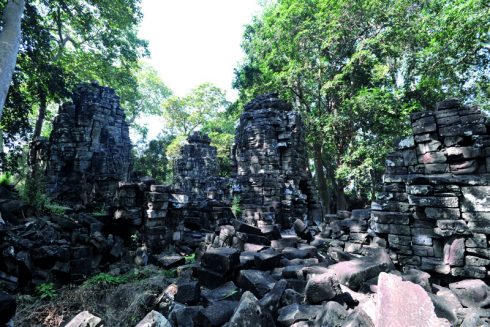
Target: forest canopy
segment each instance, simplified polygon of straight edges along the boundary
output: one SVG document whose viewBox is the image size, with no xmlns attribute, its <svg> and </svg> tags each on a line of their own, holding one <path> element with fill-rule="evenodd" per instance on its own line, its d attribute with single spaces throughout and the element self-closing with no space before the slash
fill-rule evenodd
<svg viewBox="0 0 490 327">
<path fill-rule="evenodd" d="M 308 127 L 309 148 L 318 187 L 325 208 L 332 211 L 347 208 L 347 200 L 364 203 L 374 197 L 383 167 L 386 153 L 392 149 L 395 140 L 408 132 L 407 118 L 409 113 L 422 108 L 433 108 L 435 103 L 449 97 L 457 97 L 468 103 L 476 102 L 484 108 L 489 108 L 490 48 L 490 6 L 487 1 L 471 0 L 383 1 L 371 0 L 349 1 L 308 0 L 304 1 L 284 0 L 271 3 L 246 28 L 242 44 L 247 57 L 236 70 L 235 86 L 240 92 L 240 104 L 250 100 L 254 95 L 274 90 L 293 103 L 294 107 L 302 113 Z"/>
</svg>

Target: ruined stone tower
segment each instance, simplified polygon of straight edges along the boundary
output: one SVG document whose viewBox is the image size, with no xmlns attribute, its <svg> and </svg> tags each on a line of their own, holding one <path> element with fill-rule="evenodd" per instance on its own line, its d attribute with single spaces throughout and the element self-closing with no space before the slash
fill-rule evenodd
<svg viewBox="0 0 490 327">
<path fill-rule="evenodd" d="M 413 136 L 400 142 L 396 151 L 388 155 L 386 171 L 383 181 L 383 191 L 376 202 L 372 204 L 371 228 L 379 235 L 386 237 L 392 258 L 398 264 L 449 275 L 487 278 L 490 265 L 490 253 L 488 247 L 488 236 L 490 232 L 490 136 L 487 119 L 478 108 L 463 106 L 456 100 L 452 99 L 439 103 L 435 111 L 420 111 L 411 116 Z"/>
<path fill-rule="evenodd" d="M 195 132 L 187 138 L 188 143 L 182 146 L 180 153 L 180 157 L 175 161 L 174 170 L 175 181 L 174 185 L 176 189 L 179 189 L 188 194 L 193 198 L 207 198 L 207 191 L 213 187 L 216 178 L 219 174 L 219 170 L 217 158 L 217 151 L 216 147 L 210 145 L 211 141 L 208 135 L 200 132 Z"/>
<path fill-rule="evenodd" d="M 179 210 L 173 210 L 172 215 L 178 214 L 181 217 L 176 219 L 182 221 L 188 227 L 195 229 L 203 228 L 210 229 L 214 227 L 216 221 L 229 219 L 231 215 L 229 207 L 230 203 L 229 193 L 229 179 L 220 177 L 217 156 L 217 151 L 216 147 L 210 145 L 211 141 L 208 135 L 201 132 L 195 132 L 188 137 L 187 142 L 181 149 L 179 158 L 175 161 L 174 168 L 174 187 L 177 192 L 181 191 L 184 202 Z"/>
<path fill-rule="evenodd" d="M 119 103 L 119 99 L 114 90 L 93 83 L 79 85 L 72 96 L 73 103 L 65 104 L 60 107 L 59 112 L 53 123 L 53 127 L 49 140 L 46 167 L 46 185 L 49 194 L 58 201 L 70 203 L 103 203 L 107 201 L 114 195 L 118 181 L 127 181 L 130 173 L 130 159 L 131 145 L 129 136 L 128 125 L 125 121 L 125 114 Z"/>
<path fill-rule="evenodd" d="M 304 219 L 319 213 L 319 209 L 307 163 L 305 136 L 305 129 L 299 114 L 293 111 L 289 104 L 277 98 L 277 94 L 270 93 L 259 96 L 246 105 L 237 128 L 232 154 L 236 184 L 235 193 L 239 194 L 243 218 L 247 222 L 258 226 L 278 224 L 288 229 L 296 218 Z"/>
</svg>

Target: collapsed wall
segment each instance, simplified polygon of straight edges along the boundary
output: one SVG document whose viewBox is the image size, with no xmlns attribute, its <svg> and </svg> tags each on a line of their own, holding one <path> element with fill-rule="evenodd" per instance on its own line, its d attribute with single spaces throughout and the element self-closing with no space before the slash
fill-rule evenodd
<svg viewBox="0 0 490 327">
<path fill-rule="evenodd" d="M 130 158 L 131 146 L 128 125 L 125 120 L 125 114 L 119 103 L 119 98 L 112 89 L 94 84 L 80 84 L 72 95 L 72 103 L 65 104 L 60 107 L 58 115 L 54 120 L 52 130 L 47 147 L 46 178 L 46 185 L 48 193 L 59 202 L 78 203 L 86 204 L 94 202 L 101 203 L 107 202 L 115 193 L 118 181 L 127 181 L 130 173 Z"/>
<path fill-rule="evenodd" d="M 302 219 L 311 218 L 320 213 L 319 207 L 308 168 L 305 137 L 305 128 L 299 114 L 293 111 L 291 105 L 277 98 L 277 94 L 271 93 L 259 96 L 246 105 L 238 126 L 236 130 L 235 143 L 232 150 L 233 168 L 236 185 L 234 192 L 239 195 L 243 218 L 246 222 L 258 226 L 278 224 L 285 228 L 291 227 L 292 223 L 298 218 Z"/>
<path fill-rule="evenodd" d="M 411 117 L 411 122 L 413 135 L 399 143 L 396 151 L 388 155 L 386 162 L 387 166 L 383 181 L 383 191 L 372 207 L 371 227 L 377 233 L 386 237 L 393 260 L 403 266 L 413 266 L 423 270 L 434 271 L 447 275 L 483 278 L 487 277 L 490 264 L 490 251 L 488 247 L 488 234 L 490 234 L 490 137 L 488 120 L 478 108 L 463 106 L 456 100 L 452 99 L 438 104 L 435 111 L 428 110 L 415 113 Z"/>
</svg>

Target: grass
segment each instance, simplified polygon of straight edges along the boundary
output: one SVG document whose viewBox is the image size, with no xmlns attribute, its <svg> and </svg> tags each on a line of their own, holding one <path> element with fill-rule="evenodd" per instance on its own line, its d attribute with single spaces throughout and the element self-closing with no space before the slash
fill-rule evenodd
<svg viewBox="0 0 490 327">
<path fill-rule="evenodd" d="M 139 281 L 143 279 L 147 278 L 153 275 L 162 275 L 167 278 L 174 278 L 177 276 L 176 269 L 164 270 L 159 269 L 155 270 L 146 267 L 142 269 L 136 269 L 124 274 L 118 275 L 113 275 L 106 273 L 100 273 L 92 276 L 83 282 L 82 287 L 93 286 L 114 286 Z"/>
</svg>

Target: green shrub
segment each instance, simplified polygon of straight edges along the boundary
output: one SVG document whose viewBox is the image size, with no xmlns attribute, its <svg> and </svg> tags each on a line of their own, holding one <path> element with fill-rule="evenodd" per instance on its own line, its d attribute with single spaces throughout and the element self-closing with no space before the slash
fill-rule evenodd
<svg viewBox="0 0 490 327">
<path fill-rule="evenodd" d="M 42 299 L 45 299 L 49 300 L 57 296 L 57 292 L 53 283 L 42 283 L 36 287 L 36 292 L 38 296 Z"/>
<path fill-rule="evenodd" d="M 44 208 L 45 211 L 52 214 L 57 215 L 63 215 L 65 212 L 67 208 L 67 207 L 61 205 L 54 202 L 50 199 L 48 198 L 45 203 Z"/>
<path fill-rule="evenodd" d="M 185 259 L 187 264 L 192 264 L 196 262 L 196 254 L 194 253 L 191 254 L 187 256 L 184 256 Z"/>
<path fill-rule="evenodd" d="M 13 184 L 13 179 L 12 175 L 8 172 L 5 172 L 0 174 L 0 185 L 3 186 L 9 186 Z"/>
<path fill-rule="evenodd" d="M 23 183 L 19 184 L 18 189 L 20 195 L 23 201 L 33 207 L 36 211 L 41 212 L 43 211 L 49 214 L 58 215 L 63 215 L 68 208 L 69 208 L 53 201 L 50 197 L 47 196 L 45 186 L 44 175 L 41 167 L 33 166 L 31 171 L 25 179 Z"/>
<path fill-rule="evenodd" d="M 45 189 L 44 176 L 41 168 L 35 166 L 25 179 L 23 184 L 19 184 L 19 192 L 22 199 L 25 202 L 36 209 L 38 211 L 42 211 L 50 201 L 45 193 Z"/>
<path fill-rule="evenodd" d="M 241 202 L 241 197 L 238 195 L 234 195 L 232 200 L 232 204 L 231 209 L 233 213 L 236 217 L 240 216 L 242 209 L 240 202 Z"/>
</svg>

